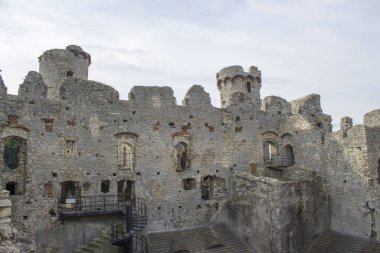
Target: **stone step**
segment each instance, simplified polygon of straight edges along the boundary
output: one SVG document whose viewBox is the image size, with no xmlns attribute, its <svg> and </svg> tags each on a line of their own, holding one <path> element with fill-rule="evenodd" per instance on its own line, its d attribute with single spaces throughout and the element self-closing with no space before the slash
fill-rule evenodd
<svg viewBox="0 0 380 253">
<path fill-rule="evenodd" d="M 330 231 L 327 231 L 322 235 L 318 238 L 314 242 L 308 252 L 309 253 L 379 253 L 378 249 L 380 248 L 380 243 L 366 239 L 356 237 L 342 234 Z"/>
</svg>

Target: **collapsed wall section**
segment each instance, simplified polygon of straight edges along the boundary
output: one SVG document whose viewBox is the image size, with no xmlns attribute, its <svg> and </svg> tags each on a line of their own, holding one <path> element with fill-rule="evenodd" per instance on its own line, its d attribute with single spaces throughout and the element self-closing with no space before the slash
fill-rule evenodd
<svg viewBox="0 0 380 253">
<path fill-rule="evenodd" d="M 226 223 L 236 235 L 248 244 L 255 252 L 278 253 L 303 253 L 318 235 L 328 229 L 328 201 L 327 192 L 324 191 L 321 180 L 317 178 L 313 178 L 301 179 L 297 181 L 281 181 L 273 178 L 257 177 L 244 173 L 236 173 L 232 178 L 232 192 L 229 199 L 221 213 L 218 219 Z"/>
</svg>

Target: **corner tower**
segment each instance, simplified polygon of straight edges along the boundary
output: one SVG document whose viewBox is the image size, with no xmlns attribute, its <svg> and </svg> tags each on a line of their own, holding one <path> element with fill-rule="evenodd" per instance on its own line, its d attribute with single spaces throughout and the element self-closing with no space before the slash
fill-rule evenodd
<svg viewBox="0 0 380 253">
<path fill-rule="evenodd" d="M 230 105 L 230 100 L 232 96 L 236 93 L 243 94 L 251 98 L 252 102 L 260 108 L 261 104 L 260 94 L 261 82 L 261 71 L 257 67 L 253 66 L 250 67 L 248 72 L 244 72 L 244 69 L 240 66 L 229 66 L 219 71 L 216 76 L 218 89 L 220 91 L 221 103 L 221 107 L 224 108 Z"/>
<path fill-rule="evenodd" d="M 86 80 L 88 79 L 88 68 L 91 63 L 91 56 L 80 47 L 75 45 L 71 45 L 66 47 L 66 49 L 52 49 L 44 52 L 39 58 L 39 71 L 47 87 L 47 99 L 59 99 L 59 89 L 62 81 L 69 77 L 79 78 Z"/>
</svg>

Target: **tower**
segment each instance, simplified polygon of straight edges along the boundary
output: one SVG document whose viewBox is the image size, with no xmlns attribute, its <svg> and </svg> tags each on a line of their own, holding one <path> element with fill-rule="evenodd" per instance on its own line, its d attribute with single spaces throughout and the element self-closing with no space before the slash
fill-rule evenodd
<svg viewBox="0 0 380 253">
<path fill-rule="evenodd" d="M 251 99 L 254 105 L 257 105 L 259 109 L 261 105 L 260 93 L 261 83 L 261 71 L 257 67 L 253 66 L 250 67 L 248 72 L 244 72 L 244 69 L 240 66 L 231 66 L 224 68 L 218 72 L 216 76 L 218 89 L 220 93 L 221 101 L 221 107 L 224 108 L 230 105 L 230 100 L 233 95 L 237 93 L 243 94 Z"/>
<path fill-rule="evenodd" d="M 71 45 L 66 47 L 66 49 L 52 49 L 44 52 L 39 58 L 39 71 L 47 87 L 47 98 L 50 99 L 55 99 L 55 100 L 59 98 L 59 89 L 62 81 L 69 77 L 79 78 L 87 80 L 88 78 L 88 68 L 91 63 L 91 56 L 80 47 L 75 45 Z"/>
</svg>

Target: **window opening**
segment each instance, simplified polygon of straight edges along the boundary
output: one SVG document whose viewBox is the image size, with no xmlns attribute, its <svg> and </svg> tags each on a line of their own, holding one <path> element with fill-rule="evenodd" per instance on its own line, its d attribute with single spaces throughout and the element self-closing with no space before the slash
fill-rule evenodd
<svg viewBox="0 0 380 253">
<path fill-rule="evenodd" d="M 122 157 L 121 161 L 121 165 L 125 168 L 132 169 L 133 167 L 133 150 L 132 145 L 131 145 L 128 143 L 124 143 L 122 144 L 121 157 Z"/>
<path fill-rule="evenodd" d="M 108 180 L 102 180 L 101 183 L 101 192 L 104 193 L 108 193 L 110 189 L 110 181 Z"/>
<path fill-rule="evenodd" d="M 135 182 L 131 180 L 121 180 L 117 182 L 117 189 L 119 197 L 120 198 L 123 200 L 133 200 L 134 198 L 134 188 Z"/>
<path fill-rule="evenodd" d="M 67 77 L 72 77 L 73 75 L 73 71 L 67 71 Z"/>
<path fill-rule="evenodd" d="M 191 190 L 196 188 L 196 183 L 195 178 L 185 178 L 187 179 L 183 179 L 183 186 L 184 190 Z"/>
<path fill-rule="evenodd" d="M 247 82 L 246 86 L 247 84 L 247 92 L 250 93 L 251 93 L 251 83 L 249 82 Z"/>
<path fill-rule="evenodd" d="M 380 157 L 378 160 L 378 164 L 377 168 L 378 172 L 378 184 L 380 184 Z"/>
<path fill-rule="evenodd" d="M 65 145 L 66 154 L 71 155 L 75 153 L 75 141 L 73 140 L 66 140 L 65 143 L 67 145 Z"/>
<path fill-rule="evenodd" d="M 179 142 L 175 147 L 176 155 L 176 171 L 183 171 L 187 168 L 189 168 L 189 149 L 187 144 L 183 142 Z"/>
<path fill-rule="evenodd" d="M 11 137 L 13 138 L 6 139 L 4 143 L 4 150 L 3 159 L 5 164 L 9 169 L 13 170 L 18 168 L 20 164 L 21 153 L 23 144 L 21 140 L 20 139 L 16 137 Z"/>
<path fill-rule="evenodd" d="M 265 141 L 264 144 L 264 158 L 271 159 L 275 156 L 277 155 L 277 146 L 275 142 L 271 141 Z"/>
<path fill-rule="evenodd" d="M 201 191 L 202 199 L 206 200 L 210 200 L 212 195 L 212 182 L 213 180 L 211 176 L 207 176 L 203 178 L 201 184 Z"/>
<path fill-rule="evenodd" d="M 294 164 L 294 156 L 293 147 L 290 145 L 288 144 L 284 146 L 284 155 L 283 159 L 286 164 L 289 165 L 289 166 Z"/>
<path fill-rule="evenodd" d="M 16 195 L 17 191 L 17 182 L 9 182 L 6 184 L 6 188 L 5 189 L 10 192 L 10 195 Z"/>
<path fill-rule="evenodd" d="M 80 190 L 79 183 L 76 181 L 65 181 L 61 183 L 61 203 L 67 203 L 72 204 L 76 202 L 76 198 L 80 197 Z"/>
</svg>

